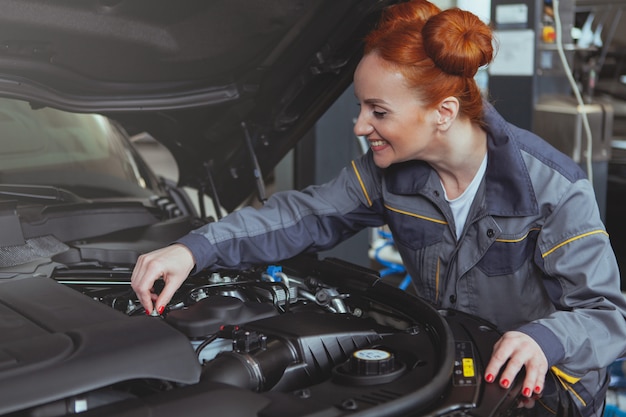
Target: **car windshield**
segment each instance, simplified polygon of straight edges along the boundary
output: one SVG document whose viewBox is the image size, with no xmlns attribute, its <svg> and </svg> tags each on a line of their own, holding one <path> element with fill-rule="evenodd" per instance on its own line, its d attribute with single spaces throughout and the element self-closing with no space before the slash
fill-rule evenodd
<svg viewBox="0 0 626 417">
<path fill-rule="evenodd" d="M 0 99 L 0 174 L 0 184 L 41 185 L 63 188 L 85 198 L 137 197 L 144 198 L 154 194 L 159 185 L 152 174 L 141 161 L 124 132 L 107 118 L 99 115 L 70 113 L 49 108 L 33 109 L 28 103 L 16 100 Z"/>
</svg>

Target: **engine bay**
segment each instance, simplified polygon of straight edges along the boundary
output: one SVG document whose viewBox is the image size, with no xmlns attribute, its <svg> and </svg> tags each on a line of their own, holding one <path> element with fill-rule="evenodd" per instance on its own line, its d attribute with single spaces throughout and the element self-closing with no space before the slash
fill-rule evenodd
<svg viewBox="0 0 626 417">
<path fill-rule="evenodd" d="M 433 416 L 456 415 L 489 416 L 502 415 L 515 406 L 520 384 L 513 384 L 508 390 L 482 381 L 483 368 L 500 333 L 488 323 L 458 311 L 441 311 L 385 282 L 373 271 L 334 259 L 320 260 L 312 256 L 303 256 L 283 263 L 246 270 L 203 272 L 188 278 L 161 316 L 148 316 L 130 287 L 131 269 L 84 265 L 77 267 L 55 266 L 37 276 L 0 281 L 0 312 L 4 329 L 0 336 L 0 415 L 18 416 L 65 416 L 80 412 L 83 416 L 192 416 L 199 415 L 284 417 L 295 416 Z"/>
</svg>

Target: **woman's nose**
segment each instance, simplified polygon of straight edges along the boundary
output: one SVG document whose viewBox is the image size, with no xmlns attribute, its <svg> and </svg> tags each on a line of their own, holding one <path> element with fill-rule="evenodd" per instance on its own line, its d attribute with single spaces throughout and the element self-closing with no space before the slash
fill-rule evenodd
<svg viewBox="0 0 626 417">
<path fill-rule="evenodd" d="M 373 130 L 372 126 L 365 120 L 362 111 L 357 118 L 356 118 L 353 130 L 354 130 L 354 134 L 357 136 L 365 136 L 369 134 Z"/>
</svg>

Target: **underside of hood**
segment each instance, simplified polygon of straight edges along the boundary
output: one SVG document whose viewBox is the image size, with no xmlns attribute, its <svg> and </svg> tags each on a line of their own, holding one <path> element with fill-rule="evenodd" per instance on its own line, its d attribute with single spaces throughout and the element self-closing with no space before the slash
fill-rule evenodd
<svg viewBox="0 0 626 417">
<path fill-rule="evenodd" d="M 382 9 L 395 1 L 389 0 L 211 0 L 3 0 L 0 21 L 0 95 L 29 101 L 33 106 L 48 106 L 70 111 L 102 113 L 120 121 L 131 134 L 147 131 L 171 150 L 179 165 L 179 184 L 200 188 L 219 199 L 220 204 L 228 210 L 233 209 L 252 193 L 266 175 L 297 142 L 352 81 L 352 73 L 362 53 L 362 39 L 375 24 Z"/>
</svg>

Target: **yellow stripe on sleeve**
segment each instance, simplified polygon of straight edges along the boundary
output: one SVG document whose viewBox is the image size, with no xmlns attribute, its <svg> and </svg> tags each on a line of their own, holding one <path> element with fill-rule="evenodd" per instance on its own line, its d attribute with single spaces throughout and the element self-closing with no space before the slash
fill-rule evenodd
<svg viewBox="0 0 626 417">
<path fill-rule="evenodd" d="M 594 231 L 588 232 L 571 238 L 564 241 L 549 250 L 543 254 L 542 253 L 542 258 L 544 258 L 563 246 L 576 240 L 593 235 L 598 234 L 604 234 L 608 236 L 607 232 L 603 230 L 596 230 Z"/>
<path fill-rule="evenodd" d="M 365 197 L 370 207 L 372 206 L 372 203 L 368 193 L 363 182 L 355 162 L 353 159 L 352 164 L 352 166 L 359 182 L 360 184 Z"/>
</svg>

